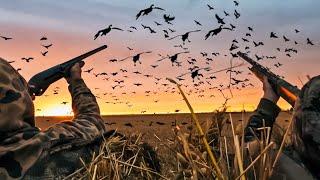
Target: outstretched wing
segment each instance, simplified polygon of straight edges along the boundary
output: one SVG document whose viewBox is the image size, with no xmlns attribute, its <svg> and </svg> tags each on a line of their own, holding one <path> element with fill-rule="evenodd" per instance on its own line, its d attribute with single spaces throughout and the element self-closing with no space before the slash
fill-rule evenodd
<svg viewBox="0 0 320 180">
<path fill-rule="evenodd" d="M 119 60 L 120 62 L 132 57 L 134 56 L 129 56 L 123 59 Z"/>
<path fill-rule="evenodd" d="M 136 20 L 139 18 L 144 11 L 145 10 L 143 10 L 139 11 L 139 12 L 136 16 Z"/>
<path fill-rule="evenodd" d="M 155 7 L 152 9 L 156 9 L 165 11 L 165 9 L 159 7 Z"/>
<path fill-rule="evenodd" d="M 113 29 L 123 31 L 125 30 L 115 27 L 111 28 Z"/>
<path fill-rule="evenodd" d="M 213 31 L 214 30 L 210 30 L 205 36 L 205 40 L 207 40 L 210 36 Z"/>
<path fill-rule="evenodd" d="M 99 36 L 102 31 L 103 30 L 99 30 L 94 36 L 94 40 L 96 40 Z"/>
<path fill-rule="evenodd" d="M 177 35 L 173 37 L 167 40 L 171 40 L 177 37 L 181 36 L 183 35 Z"/>
</svg>

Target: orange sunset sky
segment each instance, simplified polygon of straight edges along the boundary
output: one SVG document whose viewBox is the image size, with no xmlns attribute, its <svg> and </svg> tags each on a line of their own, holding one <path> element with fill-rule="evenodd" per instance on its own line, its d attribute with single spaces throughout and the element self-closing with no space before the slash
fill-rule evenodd
<svg viewBox="0 0 320 180">
<path fill-rule="evenodd" d="M 223 72 L 212 74 L 213 72 L 230 66 L 230 59 L 234 65 L 243 62 L 240 58 L 231 58 L 229 48 L 235 38 L 238 42 L 239 48 L 232 52 L 243 51 L 246 46 L 250 47 L 250 56 L 255 59 L 255 55 L 262 56 L 276 56 L 276 59 L 264 59 L 258 62 L 270 68 L 274 73 L 285 76 L 285 80 L 301 88 L 303 83 L 307 82 L 306 75 L 314 76 L 319 74 L 319 48 L 320 36 L 318 32 L 320 25 L 318 8 L 320 4 L 319 0 L 286 0 L 282 1 L 274 0 L 263 1 L 255 0 L 239 0 L 239 6 L 235 6 L 234 1 L 200 1 L 196 0 L 174 1 L 167 0 L 151 1 L 143 0 L 139 1 L 119 0 L 104 1 L 100 0 L 75 0 L 65 1 L 33 0 L 27 1 L 11 0 L 1 2 L 0 13 L 0 35 L 13 38 L 7 41 L 0 39 L 0 57 L 10 61 L 16 61 L 11 65 L 21 69 L 20 73 L 28 80 L 37 73 L 50 67 L 63 62 L 102 45 L 108 45 L 107 49 L 87 59 L 83 70 L 94 69 L 91 73 L 83 73 L 83 77 L 88 86 L 96 96 L 101 109 L 101 114 L 138 114 L 142 112 L 149 113 L 169 113 L 178 110 L 182 112 L 189 112 L 185 103 L 174 85 L 164 79 L 168 77 L 175 78 L 182 74 L 191 72 L 187 69 L 193 66 L 186 62 L 192 57 L 197 60 L 196 65 L 201 68 L 210 67 L 211 71 L 199 71 L 205 76 L 193 82 L 190 74 L 183 76 L 184 81 L 180 81 L 190 101 L 197 112 L 210 112 L 221 106 L 224 101 L 222 94 L 215 87 L 222 87 L 224 96 L 231 98 L 228 104 L 230 111 L 239 111 L 243 109 L 250 111 L 254 110 L 262 94 L 261 83 L 253 76 L 249 74 L 248 65 L 236 68 L 241 74 L 232 74 L 234 78 L 240 80 L 248 79 L 255 87 L 249 86 L 243 88 L 236 86 L 231 88 L 232 96 L 226 87 L 229 83 L 229 73 Z M 64 79 L 50 86 L 45 95 L 35 99 L 36 115 L 40 116 L 61 115 L 71 115 L 71 99 Z M 172 33 L 168 32 L 170 37 L 194 30 L 202 30 L 189 35 L 190 42 L 184 45 L 191 53 L 178 55 L 178 61 L 182 62 L 181 67 L 172 66 L 169 59 L 157 62 L 161 57 L 157 54 L 165 56 L 184 51 L 180 48 L 173 46 L 182 44 L 181 37 L 171 40 L 165 39 L 163 30 L 169 31 L 168 28 L 176 30 Z M 237 27 L 232 31 L 224 30 L 219 34 L 204 40 L 205 35 L 208 31 L 219 27 L 215 14 L 224 18 L 225 23 L 224 27 L 229 27 L 231 23 Z M 131 59 L 121 62 L 109 62 L 110 59 L 121 59 L 145 51 L 152 51 L 152 53 L 141 55 L 141 64 L 134 65 Z M 135 16 L 142 9 L 149 7 L 152 3 L 166 10 L 155 10 L 147 16 L 143 16 L 136 20 Z M 110 24 L 125 31 L 113 30 L 105 36 L 93 39 L 96 32 L 109 26 Z M 163 14 L 169 14 L 175 17 L 171 25 L 163 21 Z M 299 53 L 290 53 L 290 58 L 284 53 L 285 48 L 295 48 Z M 153 28 L 157 33 L 152 34 L 146 29 L 142 28 L 141 24 L 147 25 Z M 48 50 L 41 45 L 52 44 L 45 57 L 40 53 Z M 278 104 L 284 109 L 289 109 L 289 105 L 281 100 Z M 124 80 L 121 87 L 111 88 L 117 84 L 114 80 Z M 20 59 L 24 57 L 34 57 L 34 60 L 28 63 Z M 257 42 L 264 41 L 264 46 L 254 47 L 253 41 Z M 270 39 L 270 32 L 275 32 L 280 38 Z M 234 9 L 242 15 L 237 20 L 234 16 Z M 95 77 L 93 73 L 97 74 L 105 72 L 109 75 Z M 279 69 L 273 65 L 279 62 L 283 64 Z M 47 41 L 39 41 L 42 36 L 48 37 Z M 307 38 L 311 39 L 313 46 L 307 44 Z M 219 52 L 220 56 L 212 56 L 212 52 Z M 207 57 L 202 57 L 201 52 L 209 53 Z M 128 32 L 132 25 L 138 29 Z M 209 10 L 207 4 L 213 6 L 215 10 Z M 153 21 L 161 22 L 162 26 L 157 26 Z M 196 25 L 195 20 L 201 22 L 202 26 Z M 155 78 L 162 78 L 157 85 Z M 285 43 L 283 36 L 291 40 Z M 207 64 L 206 58 L 214 59 Z M 246 38 L 250 42 L 244 42 L 241 38 Z M 231 16 L 225 16 L 224 11 L 228 12 Z M 140 83 L 143 85 L 138 87 L 133 84 Z M 214 75 L 218 79 L 208 79 Z M 248 30 L 249 26 L 253 28 L 252 32 Z M 119 73 L 114 76 L 110 74 L 115 72 Z M 159 65 L 152 69 L 151 65 Z M 54 94 L 54 90 L 58 90 L 58 94 Z M 124 69 L 129 72 L 119 72 Z M 143 74 L 133 74 L 138 71 Z M 143 75 L 153 75 L 148 78 Z M 296 34 L 295 29 L 301 31 Z M 250 32 L 251 37 L 245 35 Z M 161 84 L 170 84 L 165 87 Z M 280 48 L 280 52 L 275 49 Z"/>
</svg>

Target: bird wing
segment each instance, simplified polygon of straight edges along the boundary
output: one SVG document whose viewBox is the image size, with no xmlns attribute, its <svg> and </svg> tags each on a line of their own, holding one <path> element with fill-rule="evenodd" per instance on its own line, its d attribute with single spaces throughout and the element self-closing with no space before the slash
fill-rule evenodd
<svg viewBox="0 0 320 180">
<path fill-rule="evenodd" d="M 125 30 L 115 27 L 111 28 L 113 29 L 123 31 Z"/>
<path fill-rule="evenodd" d="M 143 10 L 139 11 L 139 12 L 136 16 L 136 20 L 139 18 L 144 11 L 145 10 Z"/>
<path fill-rule="evenodd" d="M 183 35 L 177 35 L 173 37 L 168 39 L 169 40 L 175 39 L 175 38 Z"/>
<path fill-rule="evenodd" d="M 118 61 L 123 61 L 129 58 L 133 57 L 134 56 L 129 56 L 125 58 Z"/>
<path fill-rule="evenodd" d="M 155 7 L 152 9 L 156 9 L 165 11 L 165 9 L 159 7 Z"/>
<path fill-rule="evenodd" d="M 102 31 L 103 30 L 99 30 L 94 36 L 94 40 L 97 39 Z"/>
<path fill-rule="evenodd" d="M 205 40 L 210 37 L 210 36 L 213 31 L 214 30 L 210 30 L 205 36 Z"/>
</svg>

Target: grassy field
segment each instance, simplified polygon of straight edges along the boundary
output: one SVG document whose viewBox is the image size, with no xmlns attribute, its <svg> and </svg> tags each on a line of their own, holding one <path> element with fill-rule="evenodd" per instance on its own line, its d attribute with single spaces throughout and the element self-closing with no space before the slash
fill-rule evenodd
<svg viewBox="0 0 320 180">
<path fill-rule="evenodd" d="M 149 114 L 144 115 L 117 115 L 103 116 L 107 130 L 115 130 L 129 137 L 135 135 L 139 137 L 139 142 L 142 143 L 146 142 L 153 147 L 159 156 L 161 167 L 161 174 L 170 179 L 176 178 L 181 170 L 181 162 L 178 163 L 177 155 L 181 150 L 183 153 L 183 146 L 179 140 L 181 140 L 182 134 L 193 134 L 193 138 L 197 136 L 196 129 L 190 114 Z M 230 115 L 235 128 L 235 132 L 240 137 L 243 132 L 242 128 L 247 122 L 252 113 L 223 113 L 224 124 L 220 130 L 219 145 L 215 146 L 216 137 L 207 140 L 217 152 L 221 152 L 221 138 L 225 139 L 228 152 L 231 156 L 234 156 L 235 152 L 232 130 L 231 126 Z M 201 126 L 205 133 L 209 138 L 212 130 L 216 123 L 216 114 L 212 113 L 197 113 Z M 58 122 L 72 119 L 72 117 L 36 117 L 36 125 L 44 130 Z M 288 112 L 281 112 L 276 122 L 278 129 L 283 129 L 281 134 L 283 134 L 289 123 L 291 116 Z M 203 152 L 201 141 L 195 140 L 189 136 L 188 143 L 190 143 L 190 147 L 197 147 Z M 186 176 L 187 170 L 183 171 L 183 176 Z M 179 130 L 179 138 L 177 134 L 177 126 Z M 231 172 L 235 174 L 239 174 L 239 172 Z M 205 163 L 210 164 L 209 161 Z"/>
</svg>

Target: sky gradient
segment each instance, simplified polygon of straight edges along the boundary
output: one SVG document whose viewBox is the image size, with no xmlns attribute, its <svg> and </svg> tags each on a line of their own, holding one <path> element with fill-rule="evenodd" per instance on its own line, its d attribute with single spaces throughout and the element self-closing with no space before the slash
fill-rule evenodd
<svg viewBox="0 0 320 180">
<path fill-rule="evenodd" d="M 188 72 L 190 67 L 185 61 L 190 57 L 196 58 L 198 67 L 209 67 L 213 70 L 209 72 L 202 71 L 204 79 L 211 76 L 211 72 L 228 67 L 230 63 L 230 56 L 229 49 L 233 38 L 238 40 L 240 49 L 246 46 L 253 46 L 252 41 L 263 41 L 265 45 L 257 48 L 251 48 L 250 56 L 278 56 L 275 60 L 265 59 L 260 63 L 269 67 L 274 73 L 285 76 L 286 81 L 301 87 L 300 77 L 303 83 L 307 82 L 306 75 L 315 76 L 319 74 L 319 48 L 320 36 L 318 32 L 320 25 L 320 13 L 318 9 L 320 1 L 316 0 L 270 0 L 266 1 L 256 0 L 241 0 L 239 6 L 235 7 L 233 1 L 163 0 L 159 1 L 99 0 L 71 0 L 65 1 L 33 0 L 12 0 L 8 1 L 0 0 L 0 35 L 14 38 L 8 41 L 0 40 L 0 56 L 5 59 L 16 61 L 12 65 L 16 68 L 23 68 L 20 72 L 27 81 L 36 73 L 63 62 L 104 44 L 108 44 L 108 49 L 87 59 L 84 70 L 92 68 L 94 73 L 108 72 L 107 73 L 117 72 L 121 69 L 126 69 L 129 73 L 120 73 L 115 76 L 109 76 L 109 81 L 103 80 L 103 76 L 96 78 L 93 74 L 83 73 L 83 77 L 87 84 L 98 99 L 102 114 L 126 114 L 146 112 L 147 113 L 161 113 L 174 112 L 177 108 L 183 112 L 188 112 L 187 106 L 177 92 L 174 86 L 164 79 L 167 77 L 174 78 L 179 75 Z M 222 72 L 214 74 L 218 79 L 210 80 L 211 85 L 205 83 L 196 90 L 189 74 L 183 77 L 187 80 L 180 83 L 189 87 L 182 87 L 185 92 L 193 91 L 188 97 L 196 112 L 205 112 L 212 111 L 221 106 L 224 101 L 222 94 L 215 89 L 209 89 L 221 84 L 227 86 L 229 81 L 229 74 Z M 47 96 L 37 97 L 35 103 L 37 115 L 65 115 L 71 112 L 70 98 L 65 80 L 61 80 L 51 86 L 46 92 Z M 254 110 L 262 94 L 261 83 L 254 77 L 249 75 L 248 65 L 237 69 L 245 72 L 239 75 L 234 75 L 238 80 L 248 78 L 255 87 L 247 87 L 240 90 L 231 89 L 233 96 L 228 103 L 229 111 L 238 111 L 244 108 L 248 110 Z M 192 30 L 202 30 L 197 33 L 190 34 L 191 43 L 186 43 L 185 47 L 189 48 L 190 53 L 181 55 L 178 59 L 182 62 L 182 67 L 172 66 L 168 58 L 160 63 L 155 63 L 159 58 L 158 54 L 165 55 L 171 55 L 183 50 L 173 46 L 181 44 L 181 39 L 165 40 L 162 30 L 169 28 L 176 30 L 170 37 Z M 224 10 L 230 13 L 230 17 L 225 17 L 226 24 L 233 23 L 237 28 L 233 31 L 225 31 L 205 41 L 203 36 L 210 30 L 219 26 L 215 18 L 215 13 L 224 18 Z M 151 54 L 142 55 L 141 60 L 143 64 L 135 66 L 131 60 L 113 63 L 107 61 L 114 58 L 119 59 L 144 51 L 152 51 Z M 105 28 L 110 24 L 126 31 L 113 31 L 106 36 L 93 40 L 94 35 L 99 30 Z M 155 11 L 136 20 L 135 15 L 142 9 L 149 7 L 153 3 L 167 11 Z M 214 59 L 208 66 L 199 52 L 220 52 L 220 56 L 215 57 L 209 56 Z M 298 50 L 298 54 L 292 54 L 291 58 L 275 49 L 279 46 L 283 52 L 284 48 L 294 48 Z M 172 26 L 165 23 L 162 18 L 164 13 L 176 16 Z M 157 34 L 150 34 L 148 30 L 142 29 L 141 24 L 149 25 L 156 30 Z M 117 84 L 113 80 L 125 80 L 124 88 L 110 88 Z M 46 51 L 41 45 L 53 44 L 45 58 L 40 52 Z M 276 32 L 280 38 L 274 40 L 269 38 L 271 31 Z M 35 57 L 34 61 L 27 63 L 21 60 L 22 57 Z M 244 37 L 248 31 L 247 26 L 253 27 L 252 37 Z M 235 9 L 240 12 L 241 16 L 238 20 L 232 15 Z M 139 31 L 127 32 L 130 26 L 136 26 Z M 282 101 L 278 103 L 284 109 L 289 108 L 288 104 Z M 315 45 L 311 46 L 306 44 L 307 37 L 311 39 Z M 272 65 L 278 62 L 285 64 L 278 69 Z M 231 97 L 230 90 L 223 90 L 225 96 Z M 45 42 L 39 41 L 43 35 L 49 39 Z M 59 86 L 59 94 L 54 95 L 53 90 Z M 212 5 L 215 9 L 210 12 L 206 4 Z M 284 42 L 282 38 L 284 34 L 291 42 Z M 236 58 L 232 60 L 234 64 L 243 62 Z M 163 78 L 156 85 L 154 77 Z M 204 26 L 197 26 L 193 20 L 201 22 Z M 140 71 L 144 75 L 134 75 L 133 71 Z M 240 38 L 247 38 L 251 41 L 247 44 Z M 163 26 L 156 26 L 153 21 L 161 22 Z M 136 87 L 132 83 L 142 83 L 143 86 Z M 155 70 L 149 65 L 160 64 Z M 145 74 L 153 75 L 153 78 L 145 78 Z M 158 84 L 169 83 L 166 87 Z M 299 29 L 300 33 L 295 33 L 294 29 Z M 64 101 L 69 102 L 65 105 L 60 103 Z M 131 52 L 127 47 L 134 48 Z M 295 46 L 294 41 L 300 43 Z"/>
</svg>

